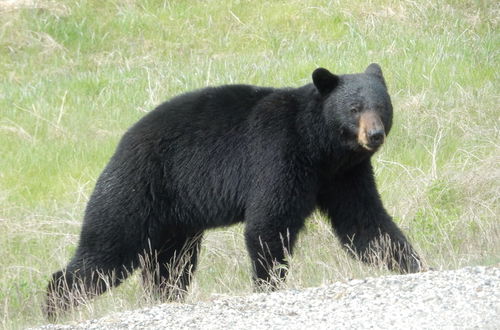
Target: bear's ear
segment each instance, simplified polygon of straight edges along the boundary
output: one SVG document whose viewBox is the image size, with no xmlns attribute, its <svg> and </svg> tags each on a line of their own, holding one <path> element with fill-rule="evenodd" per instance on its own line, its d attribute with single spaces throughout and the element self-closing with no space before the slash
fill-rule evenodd
<svg viewBox="0 0 500 330">
<path fill-rule="evenodd" d="M 369 74 L 374 75 L 381 79 L 385 86 L 385 81 L 383 75 L 381 67 L 376 63 L 372 63 L 366 68 L 365 73 L 365 74 Z"/>
<path fill-rule="evenodd" d="M 333 74 L 326 69 L 322 68 L 317 68 L 312 75 L 313 82 L 315 86 L 322 95 L 326 94 L 330 92 L 338 85 L 339 81 L 339 77 Z"/>
</svg>

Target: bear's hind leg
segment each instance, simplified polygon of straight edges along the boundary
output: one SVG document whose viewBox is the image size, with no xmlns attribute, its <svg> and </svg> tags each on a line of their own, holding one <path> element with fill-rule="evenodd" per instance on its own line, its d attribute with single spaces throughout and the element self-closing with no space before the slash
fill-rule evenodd
<svg viewBox="0 0 500 330">
<path fill-rule="evenodd" d="M 113 263 L 113 258 L 98 261 L 89 259 L 84 260 L 76 255 L 66 268 L 53 274 L 48 286 L 46 302 L 43 309 L 48 320 L 55 321 L 61 313 L 67 310 L 77 306 L 92 298 L 103 293 L 110 288 L 119 285 L 132 272 L 134 267 L 127 268 L 120 262 Z"/>
<path fill-rule="evenodd" d="M 193 274 L 197 266 L 198 256 L 203 236 L 202 232 L 192 233 L 188 234 L 176 232 L 175 235 L 167 234 L 161 242 L 152 242 L 141 261 L 142 271 L 143 283 L 147 292 L 153 297 L 159 298 L 163 301 L 183 301 L 188 289 Z"/>
<path fill-rule="evenodd" d="M 104 221 L 101 214 L 105 211 L 95 206 L 87 212 L 80 236 L 79 245 L 75 254 L 66 268 L 53 274 L 47 289 L 47 299 L 44 309 L 47 319 L 54 320 L 65 310 L 75 307 L 87 300 L 103 293 L 110 288 L 118 285 L 128 277 L 138 265 L 139 255 L 142 245 L 141 231 L 135 218 L 110 218 Z"/>
</svg>

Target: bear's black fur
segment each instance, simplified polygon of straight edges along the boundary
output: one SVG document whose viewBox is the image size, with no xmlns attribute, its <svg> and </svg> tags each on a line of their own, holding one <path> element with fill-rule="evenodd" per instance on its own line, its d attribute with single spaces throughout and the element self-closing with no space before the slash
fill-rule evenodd
<svg viewBox="0 0 500 330">
<path fill-rule="evenodd" d="M 203 230 L 245 221 L 245 236 L 257 286 L 269 285 L 276 286 L 286 276 L 286 267 L 272 268 L 277 265 L 286 266 L 285 253 L 292 252 L 296 238 L 306 218 L 316 207 L 325 213 L 343 244 L 355 255 L 365 262 L 385 261 L 389 268 L 403 272 L 415 272 L 421 270 L 420 259 L 384 209 L 376 187 L 370 158 L 383 142 L 392 125 L 392 106 L 380 67 L 372 63 L 364 73 L 337 76 L 322 68 L 313 71 L 313 83 L 299 88 L 276 89 L 242 85 L 232 85 L 206 88 L 175 97 L 148 114 L 126 132 L 115 153 L 99 178 L 87 206 L 78 249 L 66 269 L 55 273 L 48 289 L 48 299 L 45 310 L 49 318 L 54 318 L 60 310 L 75 304 L 71 297 L 83 294 L 99 294 L 123 281 L 134 269 L 142 265 L 144 277 L 155 292 L 160 292 L 168 299 L 179 299 L 188 288 L 191 274 L 195 270 Z"/>
</svg>

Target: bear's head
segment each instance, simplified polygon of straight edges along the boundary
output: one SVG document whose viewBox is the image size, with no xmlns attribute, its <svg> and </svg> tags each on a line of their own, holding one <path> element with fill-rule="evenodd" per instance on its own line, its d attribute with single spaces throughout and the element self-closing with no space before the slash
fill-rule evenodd
<svg viewBox="0 0 500 330">
<path fill-rule="evenodd" d="M 383 76 L 381 68 L 378 64 L 373 63 L 367 67 L 364 73 L 338 76 L 323 68 L 319 68 L 314 71 L 312 76 L 314 85 L 322 97 L 323 107 L 323 113 L 328 129 L 334 130 L 335 134 L 340 137 L 341 144 L 350 150 L 374 152 L 384 143 L 392 125 L 392 105 Z"/>
</svg>

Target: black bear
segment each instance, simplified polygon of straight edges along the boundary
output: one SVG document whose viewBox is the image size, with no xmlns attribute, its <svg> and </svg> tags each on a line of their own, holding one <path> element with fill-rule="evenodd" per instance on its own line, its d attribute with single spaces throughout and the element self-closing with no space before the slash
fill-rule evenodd
<svg viewBox="0 0 500 330">
<path fill-rule="evenodd" d="M 392 124 L 392 107 L 380 66 L 372 63 L 362 74 L 336 75 L 321 67 L 312 73 L 312 83 L 298 88 L 277 89 L 244 85 L 230 85 L 206 88 L 180 95 L 161 105 L 141 119 L 125 133 L 111 159 L 98 180 L 87 206 L 78 247 L 68 266 L 54 274 L 49 285 L 45 313 L 52 319 L 62 310 L 76 304 L 80 294 L 96 295 L 120 283 L 136 268 L 142 267 L 144 277 L 154 292 L 160 292 L 165 299 L 182 299 L 195 269 L 204 230 L 244 222 L 246 243 L 253 267 L 254 279 L 257 287 L 276 287 L 286 276 L 286 252 L 291 253 L 298 233 L 304 225 L 305 220 L 316 207 L 327 215 L 336 234 L 352 254 L 368 263 L 383 261 L 391 269 L 403 272 L 421 271 L 421 260 L 383 207 L 376 186 L 370 158 L 384 142 Z"/>
</svg>

